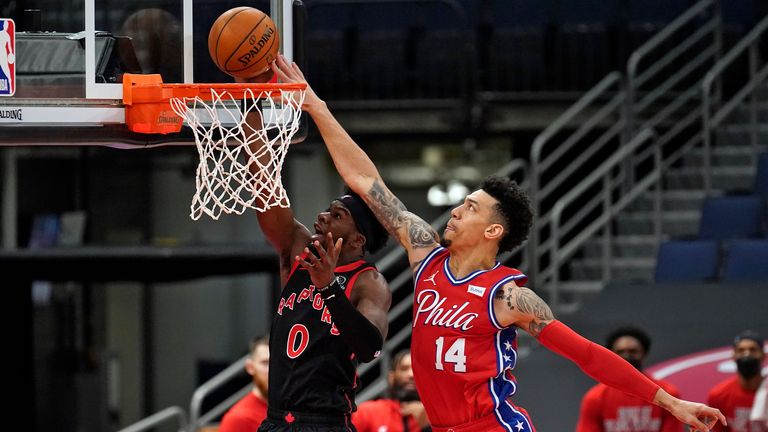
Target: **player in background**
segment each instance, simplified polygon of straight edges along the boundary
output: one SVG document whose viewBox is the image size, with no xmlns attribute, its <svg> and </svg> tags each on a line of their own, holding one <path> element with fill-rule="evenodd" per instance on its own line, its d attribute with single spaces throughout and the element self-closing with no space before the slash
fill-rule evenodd
<svg viewBox="0 0 768 432">
<path fill-rule="evenodd" d="M 750 415 L 756 395 L 764 379 L 761 369 L 765 359 L 764 342 L 761 336 L 752 331 L 744 331 L 734 339 L 732 357 L 737 367 L 737 374 L 713 387 L 708 394 L 708 404 L 721 410 L 728 420 L 728 426 L 713 428 L 719 432 L 764 432 L 768 429 L 757 423 L 750 424 Z"/>
<path fill-rule="evenodd" d="M 269 369 L 269 341 L 267 337 L 258 337 L 251 340 L 249 344 L 249 355 L 245 361 L 244 368 L 251 377 L 253 386 L 250 392 L 231 407 L 223 417 L 217 432 L 252 432 L 257 430 L 267 414 L 268 375 Z"/>
<path fill-rule="evenodd" d="M 395 354 L 387 377 L 389 386 L 387 398 L 368 401 L 361 403 L 352 417 L 353 423 L 359 432 L 410 432 L 429 431 L 429 424 L 424 407 L 420 400 L 414 381 L 411 355 L 409 350 L 404 350 Z"/>
<path fill-rule="evenodd" d="M 576 432 L 683 432 L 683 426 L 671 413 L 647 402 L 604 384 L 598 384 L 590 389 L 583 397 Z M 605 346 L 621 357 L 642 373 L 644 362 L 650 350 L 651 340 L 647 333 L 640 328 L 629 326 L 616 329 L 607 337 Z M 679 397 L 679 391 L 675 386 L 660 380 L 652 380 L 672 396 Z"/>
<path fill-rule="evenodd" d="M 496 259 L 497 255 L 522 243 L 527 237 L 533 217 L 528 198 L 516 184 L 505 178 L 490 177 L 453 210 L 442 239 L 429 224 L 405 208 L 386 186 L 374 164 L 337 121 L 324 102 L 309 87 L 302 108 L 312 117 L 342 178 L 348 186 L 362 197 L 380 221 L 407 251 L 415 282 L 412 343 L 412 355 L 415 380 L 433 430 L 437 432 L 534 431 L 529 415 L 510 400 L 518 387 L 510 371 L 515 366 L 517 329 L 525 330 L 547 348 L 573 361 L 586 373 L 599 381 L 667 409 L 680 420 L 699 431 L 708 431 L 717 420 L 726 421 L 720 412 L 702 404 L 681 400 L 670 395 L 614 353 L 583 338 L 554 317 L 548 305 L 524 285 L 528 278 L 517 270 L 503 266 Z M 280 55 L 272 67 L 282 82 L 307 82 L 298 66 Z"/>
</svg>

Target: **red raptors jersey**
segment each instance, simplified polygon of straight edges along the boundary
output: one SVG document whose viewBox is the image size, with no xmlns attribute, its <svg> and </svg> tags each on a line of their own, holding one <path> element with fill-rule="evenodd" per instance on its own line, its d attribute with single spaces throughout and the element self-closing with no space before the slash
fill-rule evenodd
<svg viewBox="0 0 768 432">
<path fill-rule="evenodd" d="M 507 400 L 516 391 L 516 382 L 510 371 L 516 364 L 517 332 L 515 327 L 503 328 L 496 320 L 493 308 L 494 295 L 501 286 L 512 281 L 521 286 L 527 282 L 527 277 L 519 271 L 496 263 L 492 269 L 476 271 L 461 279 L 454 277 L 449 270 L 450 254 L 445 248 L 438 247 L 430 253 L 417 270 L 415 280 L 412 344 L 411 349 L 415 382 L 432 426 L 445 428 L 457 426 L 491 416 L 497 418 L 493 430 L 515 432 L 533 432 L 533 427 L 524 412 Z"/>
</svg>

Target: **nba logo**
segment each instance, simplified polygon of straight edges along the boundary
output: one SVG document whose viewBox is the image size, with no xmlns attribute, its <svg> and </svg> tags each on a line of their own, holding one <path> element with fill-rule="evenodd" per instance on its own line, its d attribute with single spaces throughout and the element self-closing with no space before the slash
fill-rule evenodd
<svg viewBox="0 0 768 432">
<path fill-rule="evenodd" d="M 13 20 L 0 18 L 0 96 L 12 96 L 15 92 L 16 87 L 15 78 L 15 25 Z"/>
</svg>

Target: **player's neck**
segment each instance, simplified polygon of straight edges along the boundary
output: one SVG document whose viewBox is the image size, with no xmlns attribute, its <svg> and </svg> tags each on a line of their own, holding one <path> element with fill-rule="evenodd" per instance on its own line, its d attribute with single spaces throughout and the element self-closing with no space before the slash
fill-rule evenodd
<svg viewBox="0 0 768 432">
<path fill-rule="evenodd" d="M 252 392 L 258 399 L 266 401 L 267 397 L 259 388 L 258 386 L 254 385 L 252 387 Z"/>
<path fill-rule="evenodd" d="M 449 265 L 452 275 L 457 278 L 461 279 L 478 270 L 487 270 L 493 268 L 496 264 L 496 256 L 493 252 L 484 251 L 480 248 L 475 248 L 464 250 L 458 250 L 450 249 L 450 256 Z"/>
<path fill-rule="evenodd" d="M 741 387 L 746 390 L 752 391 L 756 391 L 760 386 L 762 382 L 763 378 L 761 374 L 758 374 L 750 378 L 745 378 L 739 374 L 738 376 Z"/>
<path fill-rule="evenodd" d="M 355 262 L 360 260 L 364 258 L 364 252 L 360 251 L 352 251 L 348 252 L 342 251 L 340 254 L 337 262 L 337 266 L 341 266 Z"/>
</svg>

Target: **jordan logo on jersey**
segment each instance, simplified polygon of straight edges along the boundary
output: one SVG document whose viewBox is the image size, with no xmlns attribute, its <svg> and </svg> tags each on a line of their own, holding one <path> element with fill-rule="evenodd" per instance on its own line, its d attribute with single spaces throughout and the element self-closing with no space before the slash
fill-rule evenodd
<svg viewBox="0 0 768 432">
<path fill-rule="evenodd" d="M 423 278 L 423 282 L 431 282 L 433 286 L 436 286 L 435 277 L 439 274 L 439 270 L 438 270 L 429 277 L 424 279 Z"/>
<path fill-rule="evenodd" d="M 442 297 L 436 290 L 425 290 L 418 294 L 417 300 L 418 306 L 413 325 L 414 327 L 423 314 L 426 315 L 423 324 L 457 329 L 468 330 L 473 327 L 472 322 L 479 315 L 476 313 L 464 313 L 470 302 L 465 302 L 460 306 L 455 304 L 449 307 L 443 307 L 448 299 Z"/>
</svg>

